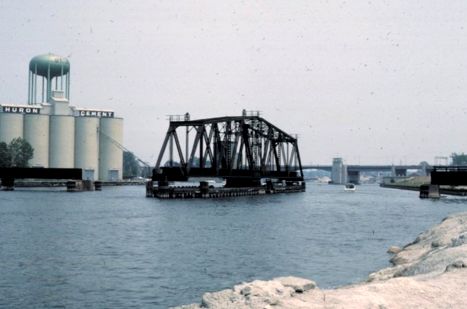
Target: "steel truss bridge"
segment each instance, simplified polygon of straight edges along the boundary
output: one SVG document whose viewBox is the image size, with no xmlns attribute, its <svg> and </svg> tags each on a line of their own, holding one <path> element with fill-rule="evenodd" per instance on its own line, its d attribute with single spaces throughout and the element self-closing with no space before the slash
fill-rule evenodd
<svg viewBox="0 0 467 309">
<path fill-rule="evenodd" d="M 153 181 L 186 181 L 191 177 L 222 178 L 226 179 L 226 187 L 235 187 L 256 186 L 260 185 L 261 179 L 275 179 L 289 183 L 303 181 L 303 174 L 297 138 L 288 134 L 257 114 L 252 116 L 245 113 L 241 116 L 236 116 L 191 120 L 188 113 L 182 118 L 171 117 L 169 125 L 152 177 Z"/>
</svg>

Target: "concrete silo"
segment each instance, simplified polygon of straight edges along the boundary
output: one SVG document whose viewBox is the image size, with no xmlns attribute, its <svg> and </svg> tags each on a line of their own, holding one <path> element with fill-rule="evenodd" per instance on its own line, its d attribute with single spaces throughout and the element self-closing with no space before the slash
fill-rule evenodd
<svg viewBox="0 0 467 309">
<path fill-rule="evenodd" d="M 99 150 L 99 118 L 93 117 L 76 117 L 75 122 L 75 149 L 74 164 L 75 168 L 79 168 L 83 169 L 83 177 L 87 180 L 97 180 L 99 177 L 99 164 L 98 160 Z"/>
<path fill-rule="evenodd" d="M 52 115 L 50 118 L 49 159 L 49 167 L 54 168 L 74 168 L 74 140 L 75 136 L 74 131 L 75 121 L 75 117 L 63 115 Z"/>
<path fill-rule="evenodd" d="M 31 114 L 24 114 L 24 132 L 23 138 L 31 145 L 34 150 L 33 158 L 29 161 L 29 165 L 35 167 L 49 167 L 49 115 Z"/>
<path fill-rule="evenodd" d="M 23 114 L 19 113 L 0 112 L 0 142 L 4 142 L 8 144 L 12 140 L 19 137 L 23 137 L 23 121 L 24 117 Z M 5 110 L 5 106 L 2 106 L 3 110 Z"/>
<path fill-rule="evenodd" d="M 102 181 L 116 181 L 122 179 L 123 153 L 122 147 L 123 139 L 123 118 L 100 118 L 100 132 L 99 137 L 100 141 L 99 148 L 99 176 Z"/>
<path fill-rule="evenodd" d="M 84 179 L 97 180 L 109 180 L 114 181 L 122 179 L 123 151 L 123 119 L 114 117 L 114 112 L 110 110 L 92 109 L 86 109 L 70 106 L 70 64 L 67 58 L 51 54 L 44 54 L 32 58 L 28 67 L 29 80 L 28 87 L 28 105 L 8 104 L 0 104 L 0 142 L 9 143 L 12 139 L 21 137 L 28 141 L 34 150 L 34 155 L 28 165 L 55 168 L 82 168 Z"/>
</svg>

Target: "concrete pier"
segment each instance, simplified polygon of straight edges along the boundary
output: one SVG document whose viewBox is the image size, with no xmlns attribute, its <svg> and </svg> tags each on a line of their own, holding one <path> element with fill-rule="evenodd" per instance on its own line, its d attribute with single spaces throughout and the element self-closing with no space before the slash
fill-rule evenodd
<svg viewBox="0 0 467 309">
<path fill-rule="evenodd" d="M 67 181 L 66 183 L 67 191 L 70 192 L 93 191 L 100 191 L 102 190 L 102 186 L 101 182 L 97 182 L 89 180 L 73 180 L 71 181 Z"/>
<path fill-rule="evenodd" d="M 440 198 L 440 189 L 439 185 L 434 185 L 430 184 L 428 185 L 424 185 L 420 186 L 420 193 L 419 197 L 422 198 L 436 198 L 436 199 Z"/>
</svg>

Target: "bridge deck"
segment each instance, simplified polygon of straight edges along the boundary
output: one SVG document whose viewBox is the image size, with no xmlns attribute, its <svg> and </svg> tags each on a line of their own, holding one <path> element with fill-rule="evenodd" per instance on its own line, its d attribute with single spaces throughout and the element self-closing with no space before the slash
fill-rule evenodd
<svg viewBox="0 0 467 309">
<path fill-rule="evenodd" d="M 82 180 L 82 169 L 74 168 L 26 168 L 13 167 L 9 168 L 0 168 L 0 179 L 63 179 Z"/>
</svg>

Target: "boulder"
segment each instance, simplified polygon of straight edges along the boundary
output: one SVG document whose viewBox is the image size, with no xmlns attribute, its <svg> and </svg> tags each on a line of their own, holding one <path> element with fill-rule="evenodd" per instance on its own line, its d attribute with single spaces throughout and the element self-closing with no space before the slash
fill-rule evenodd
<svg viewBox="0 0 467 309">
<path fill-rule="evenodd" d="M 392 246 L 388 248 L 387 253 L 394 254 L 396 254 L 402 251 L 402 249 L 400 247 L 396 246 Z"/>
<path fill-rule="evenodd" d="M 310 280 L 291 276 L 289 277 L 282 277 L 267 281 L 257 280 L 248 283 L 244 283 L 236 285 L 232 289 L 228 289 L 217 292 L 208 292 L 203 295 L 200 306 L 195 304 L 182 306 L 175 308 L 182 309 L 209 308 L 241 309 L 260 308 L 266 308 L 270 306 L 279 306 L 282 300 L 292 298 L 297 293 L 303 293 L 315 288 L 316 284 Z"/>
<path fill-rule="evenodd" d="M 280 282 L 283 286 L 287 287 L 291 287 L 295 292 L 300 293 L 313 289 L 316 287 L 316 283 L 313 281 L 306 279 L 295 277 L 289 276 L 287 277 L 281 277 L 273 279 L 276 280 Z"/>
</svg>

